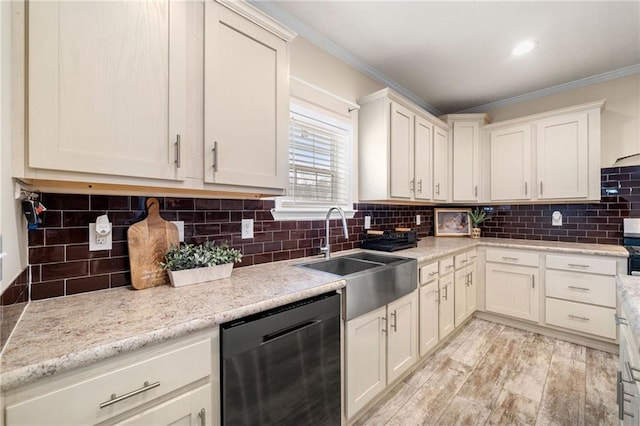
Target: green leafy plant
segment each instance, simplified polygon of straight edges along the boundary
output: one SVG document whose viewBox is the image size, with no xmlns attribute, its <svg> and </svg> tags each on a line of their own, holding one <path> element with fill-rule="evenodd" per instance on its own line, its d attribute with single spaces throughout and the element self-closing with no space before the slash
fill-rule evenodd
<svg viewBox="0 0 640 426">
<path fill-rule="evenodd" d="M 160 262 L 161 267 L 165 270 L 178 271 L 204 267 L 208 267 L 221 264 L 241 262 L 242 255 L 239 250 L 231 248 L 225 243 L 218 245 L 211 241 L 198 245 L 191 244 L 177 245 L 172 245 L 170 249 L 165 256 L 165 262 Z"/>
<path fill-rule="evenodd" d="M 472 225 L 472 227 L 477 228 L 479 224 L 486 220 L 487 218 L 487 214 L 485 210 L 484 209 L 476 208 L 476 209 L 470 212 L 469 215 Z"/>
</svg>

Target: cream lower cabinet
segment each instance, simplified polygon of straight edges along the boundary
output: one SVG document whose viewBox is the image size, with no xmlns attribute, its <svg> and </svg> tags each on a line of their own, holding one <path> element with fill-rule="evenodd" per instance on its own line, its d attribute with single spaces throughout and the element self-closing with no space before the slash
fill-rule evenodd
<svg viewBox="0 0 640 426">
<path fill-rule="evenodd" d="M 547 255 L 545 272 L 546 308 L 545 320 L 547 324 L 579 332 L 616 340 L 616 329 L 614 321 L 614 314 L 616 310 L 616 291 L 615 276 L 617 272 L 616 260 L 583 256 Z"/>
<path fill-rule="evenodd" d="M 420 356 L 426 355 L 432 348 L 436 346 L 439 340 L 439 306 L 440 302 L 439 291 L 439 268 L 438 261 L 430 264 L 419 267 L 419 280 L 421 286 L 419 290 L 419 352 Z"/>
<path fill-rule="evenodd" d="M 475 261 L 476 255 L 475 250 L 454 256 L 455 273 L 454 277 L 455 287 L 455 302 L 454 306 L 455 322 L 455 327 L 457 327 L 465 321 L 477 308 L 477 285 L 475 284 L 476 274 L 476 268 Z"/>
<path fill-rule="evenodd" d="M 71 371 L 4 393 L 5 426 L 24 425 L 60 425 L 115 424 L 138 425 L 148 424 L 159 425 L 181 424 L 195 426 L 219 424 L 218 391 L 212 387 L 213 379 L 218 373 L 218 330 L 213 333 L 205 333 L 172 343 L 165 343 L 117 357 L 78 371 Z"/>
<path fill-rule="evenodd" d="M 439 271 L 440 275 L 439 282 L 439 298 L 440 302 L 439 307 L 439 336 L 440 340 L 452 333 L 455 328 L 455 296 L 454 273 L 454 258 L 450 257 L 439 262 Z"/>
<path fill-rule="evenodd" d="M 637 425 L 640 418 L 640 352 L 632 333 L 629 328 L 628 317 L 624 309 L 621 308 L 619 322 L 619 361 L 616 386 L 617 394 L 618 417 L 620 424 L 626 426 Z"/>
<path fill-rule="evenodd" d="M 492 312 L 520 319 L 537 322 L 539 318 L 539 294 L 540 290 L 539 269 L 539 257 L 538 253 L 523 252 L 512 250 L 487 249 L 485 270 L 486 310 Z"/>
<path fill-rule="evenodd" d="M 406 371 L 418 360 L 418 290 L 382 307 L 347 322 L 346 350 L 347 354 L 346 367 L 347 386 L 346 407 L 347 417 L 350 418 Z"/>
</svg>

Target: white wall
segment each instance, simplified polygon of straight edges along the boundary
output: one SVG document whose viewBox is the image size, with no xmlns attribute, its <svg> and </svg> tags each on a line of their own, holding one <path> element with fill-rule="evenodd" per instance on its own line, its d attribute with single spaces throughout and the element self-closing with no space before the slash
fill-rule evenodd
<svg viewBox="0 0 640 426">
<path fill-rule="evenodd" d="M 560 93 L 487 111 L 495 122 L 542 112 L 602 99 L 607 101 L 602 117 L 601 167 L 610 167 L 620 157 L 640 153 L 640 73 L 629 76 L 570 90 Z M 639 160 L 634 164 L 640 164 Z"/>
<path fill-rule="evenodd" d="M 27 264 L 27 240 L 26 223 L 22 218 L 20 210 L 20 203 L 15 200 L 13 195 L 12 164 L 12 128 L 11 124 L 12 92 L 12 33 L 11 29 L 12 15 L 12 2 L 0 1 L 0 94 L 0 138 L 1 142 L 0 149 L 0 233 L 3 237 L 3 251 L 8 254 L 3 261 L 3 276 L 0 282 L 0 294 L 23 271 Z"/>
</svg>

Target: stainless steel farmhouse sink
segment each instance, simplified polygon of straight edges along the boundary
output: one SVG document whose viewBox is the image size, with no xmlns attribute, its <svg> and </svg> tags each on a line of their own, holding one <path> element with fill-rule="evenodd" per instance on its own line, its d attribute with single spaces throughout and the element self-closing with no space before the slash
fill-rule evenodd
<svg viewBox="0 0 640 426">
<path fill-rule="evenodd" d="M 344 294 L 344 301 L 346 305 L 346 320 L 350 320 L 391 302 L 414 291 L 417 287 L 417 260 L 395 256 L 388 256 L 365 252 L 352 254 L 314 262 L 300 264 L 299 266 L 337 275 L 346 280 L 346 288 Z"/>
</svg>

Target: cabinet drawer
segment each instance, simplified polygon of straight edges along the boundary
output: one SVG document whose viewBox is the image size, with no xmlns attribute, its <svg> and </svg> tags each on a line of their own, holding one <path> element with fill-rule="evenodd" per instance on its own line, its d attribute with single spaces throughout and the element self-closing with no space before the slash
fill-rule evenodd
<svg viewBox="0 0 640 426">
<path fill-rule="evenodd" d="M 164 353 L 126 367 L 107 372 L 80 382 L 10 406 L 6 408 L 7 425 L 61 425 L 92 424 L 105 420 L 176 390 L 211 374 L 212 356 L 210 338 Z M 114 394 L 118 397 L 128 394 L 132 395 L 112 404 L 108 404 Z"/>
<path fill-rule="evenodd" d="M 608 308 L 549 298 L 546 298 L 546 323 L 552 325 L 604 337 L 611 339 L 616 339 L 616 327 L 614 319 L 615 308 Z"/>
<path fill-rule="evenodd" d="M 616 275 L 617 265 L 615 260 L 607 259 L 599 259 L 580 257 L 550 255 L 546 255 L 546 267 L 549 269 L 554 269 L 592 273 L 615 276 Z"/>
<path fill-rule="evenodd" d="M 469 263 L 468 253 L 461 253 L 463 254 L 455 255 L 454 258 L 454 265 L 456 270 L 461 268 L 465 266 Z"/>
<path fill-rule="evenodd" d="M 539 255 L 536 253 L 530 253 L 507 250 L 491 249 L 487 249 L 486 254 L 486 258 L 487 262 L 494 262 L 538 267 L 539 265 Z"/>
<path fill-rule="evenodd" d="M 439 261 L 439 274 L 441 275 L 449 273 L 453 271 L 454 267 L 454 257 L 450 257 Z"/>
<path fill-rule="evenodd" d="M 615 278 L 610 276 L 554 270 L 546 270 L 546 296 L 577 302 L 587 303 L 614 308 L 616 307 L 616 297 Z"/>
<path fill-rule="evenodd" d="M 438 261 L 434 263 L 430 264 L 419 268 L 419 274 L 420 284 L 425 284 L 434 280 L 438 278 L 439 270 L 439 266 Z"/>
</svg>

